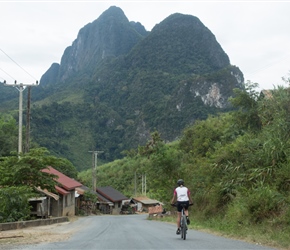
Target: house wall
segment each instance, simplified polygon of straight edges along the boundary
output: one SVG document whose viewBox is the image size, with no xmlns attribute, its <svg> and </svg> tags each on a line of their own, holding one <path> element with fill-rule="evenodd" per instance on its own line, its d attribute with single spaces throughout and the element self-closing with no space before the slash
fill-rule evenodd
<svg viewBox="0 0 290 250">
<path fill-rule="evenodd" d="M 70 192 L 70 193 L 64 196 L 63 195 L 62 206 L 62 216 L 71 216 L 75 215 L 75 190 L 71 191 Z"/>
<path fill-rule="evenodd" d="M 57 200 L 51 199 L 50 202 L 50 215 L 54 217 L 58 217 L 62 216 L 62 200 L 63 196 L 61 195 L 59 195 L 59 200 Z"/>
<path fill-rule="evenodd" d="M 63 195 L 59 194 L 59 200 L 57 201 L 53 199 L 51 199 L 50 207 L 51 215 L 51 216 L 55 217 L 66 216 L 74 216 L 75 214 L 75 208 L 76 204 L 75 199 L 75 191 L 73 190 L 74 191 L 70 191 L 70 193 L 66 195 Z"/>
<path fill-rule="evenodd" d="M 141 212 L 142 210 L 142 203 L 141 202 L 137 202 L 137 211 Z"/>
<path fill-rule="evenodd" d="M 112 214 L 115 215 L 120 214 L 122 204 L 121 200 L 120 202 L 114 202 L 114 206 L 112 208 Z"/>
<path fill-rule="evenodd" d="M 112 212 L 111 206 L 110 206 L 106 203 L 97 203 L 97 208 L 101 213 L 106 214 L 111 214 Z"/>
<path fill-rule="evenodd" d="M 48 200 L 47 197 L 43 197 L 35 200 L 30 200 L 29 203 L 31 206 L 31 210 L 30 214 L 37 217 L 42 217 L 47 218 L 49 214 Z"/>
</svg>

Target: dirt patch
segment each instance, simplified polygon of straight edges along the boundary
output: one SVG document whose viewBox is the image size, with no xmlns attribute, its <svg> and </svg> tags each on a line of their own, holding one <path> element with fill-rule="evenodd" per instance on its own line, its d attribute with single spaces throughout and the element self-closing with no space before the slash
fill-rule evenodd
<svg viewBox="0 0 290 250">
<path fill-rule="evenodd" d="M 67 240 L 75 231 L 74 227 L 67 226 L 78 219 L 77 217 L 73 217 L 69 218 L 69 222 L 59 223 L 50 225 L 34 227 L 31 227 L 23 229 L 4 231 L 0 231 L 0 248 L 8 249 L 15 245 L 35 244 L 39 243 L 50 242 L 55 242 L 65 240 Z M 4 247 L 7 246 L 7 248 Z"/>
</svg>

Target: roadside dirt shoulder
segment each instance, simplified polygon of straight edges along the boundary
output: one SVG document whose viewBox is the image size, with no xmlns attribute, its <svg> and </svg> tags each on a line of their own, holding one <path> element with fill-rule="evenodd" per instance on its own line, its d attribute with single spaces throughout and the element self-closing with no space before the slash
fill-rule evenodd
<svg viewBox="0 0 290 250">
<path fill-rule="evenodd" d="M 52 224 L 52 225 L 34 227 L 30 227 L 23 229 L 4 231 L 0 231 L 0 249 L 9 249 L 14 245 L 18 245 L 33 244 L 47 242 L 55 242 L 65 240 L 69 238 L 76 230 L 75 223 L 79 218 L 77 217 L 71 217 L 68 222 Z M 9 245 L 9 248 L 4 247 Z"/>
</svg>

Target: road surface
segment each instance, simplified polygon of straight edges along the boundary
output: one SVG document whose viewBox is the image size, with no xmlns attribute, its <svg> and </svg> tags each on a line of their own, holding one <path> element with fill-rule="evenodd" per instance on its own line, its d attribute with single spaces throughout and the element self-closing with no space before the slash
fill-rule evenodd
<svg viewBox="0 0 290 250">
<path fill-rule="evenodd" d="M 105 216 L 95 216 L 83 217 L 72 223 L 60 226 L 58 229 L 63 231 L 74 230 L 68 240 L 56 242 L 35 244 L 31 245 L 20 245 L 5 249 L 30 250 L 46 250 L 51 249 L 56 250 L 60 249 L 67 250 L 88 250 L 123 249 L 127 250 L 134 249 L 154 249 L 158 250 L 165 249 L 201 249 L 244 250 L 248 249 L 259 250 L 269 250 L 275 248 L 271 248 L 217 236 L 206 233 L 193 230 L 188 230 L 187 239 L 182 241 L 180 235 L 176 235 L 176 226 L 171 223 L 160 222 L 155 220 L 148 220 L 148 215 L 109 215 Z"/>
</svg>

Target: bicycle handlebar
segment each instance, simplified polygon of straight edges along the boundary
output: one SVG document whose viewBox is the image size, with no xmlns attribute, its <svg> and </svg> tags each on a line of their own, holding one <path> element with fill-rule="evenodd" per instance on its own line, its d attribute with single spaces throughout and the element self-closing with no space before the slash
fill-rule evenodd
<svg viewBox="0 0 290 250">
<path fill-rule="evenodd" d="M 177 203 L 172 204 L 170 205 L 176 207 L 177 205 Z M 194 203 L 190 203 L 189 206 L 192 206 L 193 204 Z M 182 207 L 186 205 L 184 204 L 181 205 Z"/>
</svg>

